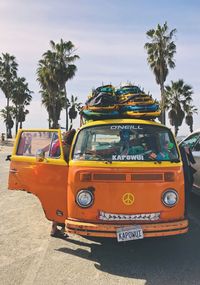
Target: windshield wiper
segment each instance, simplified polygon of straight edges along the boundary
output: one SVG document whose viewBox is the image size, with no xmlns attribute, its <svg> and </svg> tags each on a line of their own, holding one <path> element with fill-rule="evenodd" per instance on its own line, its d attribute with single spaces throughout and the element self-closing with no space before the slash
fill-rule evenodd
<svg viewBox="0 0 200 285">
<path fill-rule="evenodd" d="M 155 158 L 156 159 L 153 159 L 154 162 L 160 164 L 162 163 L 162 161 Z"/>
<path fill-rule="evenodd" d="M 79 151 L 73 154 L 75 155 L 79 155 L 80 156 L 85 154 L 86 155 L 91 155 L 91 156 L 99 158 L 99 161 L 104 161 L 106 163 L 110 163 L 111 165 L 112 161 L 111 159 L 106 159 L 100 155 L 93 152 L 94 151 L 89 152 L 91 151 L 83 152 Z"/>
<path fill-rule="evenodd" d="M 84 153 L 87 155 L 90 155 L 98 158 L 102 161 L 104 161 L 106 163 L 110 163 L 111 165 L 112 161 L 113 160 L 107 159 L 106 159 L 100 155 L 89 151 Z"/>
<path fill-rule="evenodd" d="M 152 151 L 151 151 L 151 154 L 148 157 L 150 160 L 149 161 L 154 161 L 155 163 L 158 163 L 161 164 L 162 160 L 158 159 L 157 156 L 154 152 L 152 153 Z M 152 155 L 151 155 L 152 154 Z"/>
<path fill-rule="evenodd" d="M 180 159 L 176 158 L 172 159 L 169 161 L 172 163 L 176 163 L 180 162 Z"/>
</svg>

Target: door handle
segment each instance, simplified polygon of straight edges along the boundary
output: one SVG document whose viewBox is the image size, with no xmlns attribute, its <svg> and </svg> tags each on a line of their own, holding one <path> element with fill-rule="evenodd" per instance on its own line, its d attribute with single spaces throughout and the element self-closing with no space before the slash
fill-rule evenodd
<svg viewBox="0 0 200 285">
<path fill-rule="evenodd" d="M 14 174 L 19 172 L 15 169 L 10 169 L 9 171 L 10 173 L 14 173 Z"/>
</svg>

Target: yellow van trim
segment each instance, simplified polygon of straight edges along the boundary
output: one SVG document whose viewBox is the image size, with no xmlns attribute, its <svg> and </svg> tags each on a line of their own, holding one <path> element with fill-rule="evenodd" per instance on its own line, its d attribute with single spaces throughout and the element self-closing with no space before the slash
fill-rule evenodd
<svg viewBox="0 0 200 285">
<path fill-rule="evenodd" d="M 150 125 L 161 126 L 166 128 L 169 129 L 169 128 L 164 125 L 162 125 L 159 123 L 154 121 L 144 120 L 132 118 L 130 119 L 112 119 L 104 120 L 92 121 L 88 121 L 86 124 L 82 125 L 81 129 L 87 127 L 92 126 L 96 126 L 107 124 L 134 124 L 143 124 Z"/>
<path fill-rule="evenodd" d="M 11 161 L 23 162 L 34 163 L 44 163 L 56 165 L 67 165 L 66 161 L 64 159 L 60 158 L 46 158 L 41 162 L 36 161 L 36 157 L 32 156 L 34 157 L 23 156 L 17 155 L 12 155 L 11 157 Z"/>
<path fill-rule="evenodd" d="M 167 161 L 163 161 L 160 163 L 156 161 L 144 161 L 138 162 L 140 161 L 132 162 L 121 162 L 123 161 L 115 162 L 111 162 L 111 163 L 107 161 L 80 161 L 70 160 L 69 165 L 70 166 L 78 166 L 93 167 L 91 168 L 98 167 L 106 167 L 110 168 L 125 167 L 130 168 L 137 167 L 142 168 L 151 167 L 155 168 L 170 167 L 180 167 L 182 166 L 182 162 L 174 163 Z"/>
</svg>

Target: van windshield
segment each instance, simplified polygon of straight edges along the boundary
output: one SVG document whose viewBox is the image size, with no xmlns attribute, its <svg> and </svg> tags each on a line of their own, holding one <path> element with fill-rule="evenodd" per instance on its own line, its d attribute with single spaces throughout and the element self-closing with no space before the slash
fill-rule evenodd
<svg viewBox="0 0 200 285">
<path fill-rule="evenodd" d="M 168 161 L 179 162 L 179 156 L 175 141 L 170 131 L 166 128 L 158 126 L 142 124 L 113 124 L 108 125 L 103 125 L 92 127 L 82 129 L 78 135 L 73 153 L 72 160 L 99 161 L 111 161 L 109 162 L 118 161 Z"/>
</svg>

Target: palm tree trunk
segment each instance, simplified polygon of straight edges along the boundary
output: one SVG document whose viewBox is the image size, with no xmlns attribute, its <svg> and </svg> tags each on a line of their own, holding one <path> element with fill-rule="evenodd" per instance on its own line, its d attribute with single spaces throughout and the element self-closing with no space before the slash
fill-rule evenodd
<svg viewBox="0 0 200 285">
<path fill-rule="evenodd" d="M 48 124 L 50 130 L 51 128 L 51 122 L 50 115 L 48 113 L 49 118 L 48 119 Z"/>
<path fill-rule="evenodd" d="M 165 101 L 164 88 L 164 84 L 162 84 L 160 85 L 161 97 L 161 122 L 164 126 L 166 124 L 165 113 Z"/>
<path fill-rule="evenodd" d="M 7 138 L 12 138 L 12 132 L 10 128 L 8 126 L 7 131 Z"/>
<path fill-rule="evenodd" d="M 175 137 L 177 137 L 178 131 L 179 129 L 177 125 L 175 125 Z"/>
<path fill-rule="evenodd" d="M 18 106 L 17 122 L 17 131 L 18 129 L 18 128 L 22 129 L 22 114 L 23 110 L 21 105 Z"/>
<path fill-rule="evenodd" d="M 16 120 L 16 126 L 15 135 L 17 135 L 19 123 L 17 119 Z"/>
<path fill-rule="evenodd" d="M 64 91 L 66 106 L 65 105 L 66 109 L 66 132 L 68 129 L 68 108 L 67 99 L 67 95 L 66 86 L 64 86 Z"/>
<path fill-rule="evenodd" d="M 56 109 L 55 97 L 53 93 L 51 92 L 49 93 L 52 95 L 50 95 L 52 107 L 52 121 L 53 119 L 52 128 L 56 129 L 57 127 L 58 129 L 58 122 L 57 118 Z"/>
<path fill-rule="evenodd" d="M 6 121 L 6 137 L 8 138 L 12 138 L 12 133 L 10 128 L 9 127 L 9 121 L 8 123 L 9 119 L 9 98 L 7 95 L 7 106 Z"/>
<path fill-rule="evenodd" d="M 190 131 L 192 134 L 193 131 L 193 122 L 189 124 Z"/>
<path fill-rule="evenodd" d="M 19 122 L 18 108 L 17 104 L 16 106 L 15 104 L 15 111 L 16 109 L 15 114 L 15 135 L 17 135 L 18 128 Z"/>
<path fill-rule="evenodd" d="M 18 121 L 17 114 L 16 114 L 15 127 L 15 134 L 17 135 L 18 130 L 18 126 L 19 122 Z"/>
<path fill-rule="evenodd" d="M 70 119 L 70 131 L 72 129 L 73 125 L 73 119 Z"/>
</svg>

